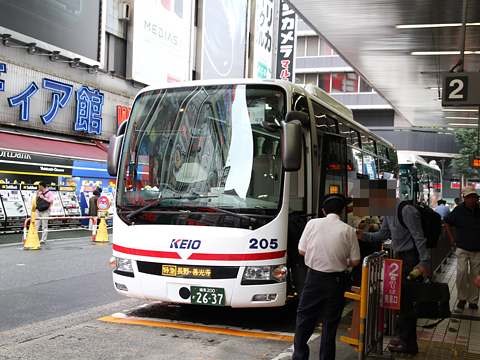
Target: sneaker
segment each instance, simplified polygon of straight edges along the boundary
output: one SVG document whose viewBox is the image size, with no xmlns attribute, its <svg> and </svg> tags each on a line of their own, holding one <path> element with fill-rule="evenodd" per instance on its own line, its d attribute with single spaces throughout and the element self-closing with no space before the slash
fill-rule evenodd
<svg viewBox="0 0 480 360">
<path fill-rule="evenodd" d="M 476 309 L 474 310 L 478 309 L 478 305 L 476 304 L 474 304 L 470 303 L 469 306 L 471 309 Z"/>
<path fill-rule="evenodd" d="M 44 244 L 47 242 L 44 240 L 40 240 L 40 244 Z"/>
<path fill-rule="evenodd" d="M 465 308 L 466 302 L 466 300 L 460 300 L 459 302 L 458 300 L 457 307 L 462 309 Z"/>
</svg>

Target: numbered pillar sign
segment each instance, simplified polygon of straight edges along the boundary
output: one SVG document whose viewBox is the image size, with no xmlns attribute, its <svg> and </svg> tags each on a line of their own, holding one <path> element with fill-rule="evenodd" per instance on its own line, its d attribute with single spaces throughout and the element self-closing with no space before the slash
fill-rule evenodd
<svg viewBox="0 0 480 360">
<path fill-rule="evenodd" d="M 442 101 L 442 106 L 480 106 L 480 73 L 468 73 L 465 72 L 461 73 L 450 73 L 444 74 Z"/>
<path fill-rule="evenodd" d="M 402 265 L 402 260 L 384 259 L 383 278 L 383 290 L 381 306 L 387 308 L 399 310 L 400 308 L 401 283 Z"/>
</svg>

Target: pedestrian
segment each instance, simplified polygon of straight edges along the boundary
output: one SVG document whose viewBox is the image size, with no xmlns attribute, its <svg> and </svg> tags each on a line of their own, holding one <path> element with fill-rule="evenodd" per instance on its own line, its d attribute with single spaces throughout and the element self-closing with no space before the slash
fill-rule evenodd
<svg viewBox="0 0 480 360">
<path fill-rule="evenodd" d="M 413 269 L 419 269 L 422 277 L 428 276 L 430 257 L 429 253 L 426 247 L 426 239 L 422 230 L 420 214 L 418 210 L 412 206 L 407 205 L 403 207 L 402 212 L 403 220 L 407 228 L 403 227 L 400 223 L 397 216 L 385 216 L 379 232 L 365 233 L 361 230 L 357 229 L 358 238 L 364 241 L 380 241 L 387 240 L 391 235 L 392 241 L 392 248 L 396 253 L 398 259 L 402 260 L 402 284 L 408 281 L 407 277 Z M 409 290 L 406 286 L 401 288 L 401 307 L 399 313 L 398 323 L 399 331 L 399 339 L 392 339 L 387 349 L 392 352 L 416 354 L 418 351 L 416 328 L 417 321 L 413 314 L 406 311 L 405 300 L 409 294 Z M 402 200 L 398 198 L 396 200 L 396 215 Z"/>
<path fill-rule="evenodd" d="M 446 215 L 450 213 L 450 209 L 446 206 L 446 201 L 441 199 L 437 201 L 437 206 L 434 211 L 439 214 L 440 214 L 441 218 L 442 222 L 443 221 Z"/>
<path fill-rule="evenodd" d="M 322 312 L 322 327 L 320 353 L 320 360 L 334 360 L 336 351 L 336 334 L 345 304 L 345 299 L 344 295 L 346 284 L 345 272 L 348 266 L 357 266 L 360 262 L 360 250 L 354 228 L 341 221 L 346 205 L 345 197 L 339 194 L 328 194 L 322 198 L 321 202 L 324 218 L 310 220 L 307 224 L 299 241 L 298 250 L 301 256 L 305 256 L 305 263 L 309 269 L 297 310 L 296 327 L 295 331 L 293 360 L 309 360 L 309 347 L 307 343 L 317 324 L 320 313 Z"/>
<path fill-rule="evenodd" d="M 45 200 L 50 206 L 45 210 L 40 211 L 37 207 L 35 215 L 36 218 L 49 218 L 51 211 L 51 207 L 54 201 L 54 194 L 46 188 L 46 182 L 43 181 L 39 183 L 37 194 L 37 198 L 36 203 L 38 208 L 39 199 Z M 37 234 L 40 230 L 40 226 L 42 229 L 42 235 L 40 241 L 41 245 L 42 244 L 46 243 L 48 232 L 48 219 L 43 219 L 36 222 Z"/>
<path fill-rule="evenodd" d="M 455 206 L 454 204 L 454 208 L 460 204 L 460 198 L 458 197 L 457 196 L 454 200 Z"/>
<path fill-rule="evenodd" d="M 457 297 L 458 300 L 457 307 L 463 309 L 468 301 L 470 309 L 478 309 L 479 291 L 475 286 L 475 279 L 480 273 L 480 209 L 478 203 L 478 196 L 475 189 L 471 186 L 466 186 L 462 188 L 462 193 L 464 201 L 454 208 L 452 212 L 446 215 L 444 223 L 447 235 L 455 251 L 457 258 L 457 271 L 456 275 Z M 451 231 L 451 227 L 456 227 L 456 234 L 454 239 Z"/>
<path fill-rule="evenodd" d="M 97 189 L 93 191 L 93 195 L 89 200 L 89 210 L 88 215 L 90 216 L 97 217 L 98 209 L 98 199 L 100 194 L 98 190 L 99 189 Z M 93 221 L 91 218 L 89 221 L 89 229 L 92 230 L 93 228 Z"/>
</svg>

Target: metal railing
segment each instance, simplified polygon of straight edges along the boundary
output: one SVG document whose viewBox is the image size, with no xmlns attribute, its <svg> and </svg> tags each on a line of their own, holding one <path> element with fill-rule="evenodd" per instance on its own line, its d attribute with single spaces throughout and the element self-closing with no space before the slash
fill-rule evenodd
<svg viewBox="0 0 480 360">
<path fill-rule="evenodd" d="M 382 279 L 383 259 L 389 252 L 382 250 L 364 258 L 362 266 L 362 283 L 359 293 L 346 292 L 345 297 L 352 299 L 359 303 L 354 304 L 354 310 L 352 320 L 352 327 L 350 331 L 350 338 L 344 337 L 340 337 L 341 341 L 357 346 L 358 354 L 358 359 L 363 360 L 367 355 L 373 351 L 378 355 L 382 355 L 383 339 L 383 309 L 379 308 L 382 295 Z"/>
</svg>

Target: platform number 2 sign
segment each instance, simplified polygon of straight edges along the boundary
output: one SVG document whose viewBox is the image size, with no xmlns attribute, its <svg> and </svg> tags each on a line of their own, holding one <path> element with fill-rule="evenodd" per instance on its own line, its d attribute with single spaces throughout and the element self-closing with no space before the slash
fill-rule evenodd
<svg viewBox="0 0 480 360">
<path fill-rule="evenodd" d="M 458 76 L 454 77 L 446 77 L 445 98 L 448 102 L 450 100 L 453 101 L 468 101 L 468 76 Z"/>
</svg>

